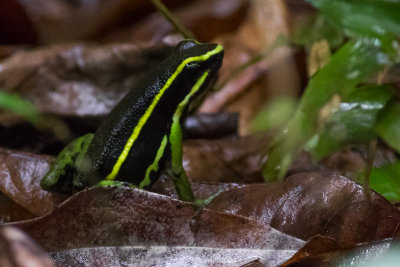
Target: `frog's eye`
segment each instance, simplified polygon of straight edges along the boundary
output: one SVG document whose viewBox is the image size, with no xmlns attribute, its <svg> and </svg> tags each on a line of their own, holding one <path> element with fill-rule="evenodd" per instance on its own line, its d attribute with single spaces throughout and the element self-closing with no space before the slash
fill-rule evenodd
<svg viewBox="0 0 400 267">
<path fill-rule="evenodd" d="M 196 70 L 200 68 L 200 64 L 197 62 L 195 61 L 191 61 L 193 62 L 190 62 L 185 65 L 185 69 L 192 70 Z"/>
<path fill-rule="evenodd" d="M 181 42 L 177 44 L 176 48 L 180 51 L 182 51 L 192 47 L 199 44 L 197 41 L 193 40 L 185 40 L 181 41 Z"/>
</svg>

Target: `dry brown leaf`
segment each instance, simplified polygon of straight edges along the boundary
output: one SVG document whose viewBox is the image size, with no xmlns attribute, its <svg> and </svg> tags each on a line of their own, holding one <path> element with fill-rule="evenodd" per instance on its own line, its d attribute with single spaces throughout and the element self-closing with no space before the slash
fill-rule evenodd
<svg viewBox="0 0 400 267">
<path fill-rule="evenodd" d="M 400 213 L 395 207 L 379 194 L 371 192 L 370 199 L 367 198 L 362 186 L 342 176 L 335 174 L 302 173 L 288 177 L 285 181 L 268 184 L 255 184 L 221 193 L 207 206 L 208 208 L 241 215 L 260 221 L 290 235 L 306 240 L 316 235 L 323 235 L 331 237 L 340 242 L 356 243 L 373 241 L 392 237 L 400 221 Z"/>
<path fill-rule="evenodd" d="M 126 187 L 95 187 L 88 190 L 81 191 L 66 201 L 50 214 L 40 218 L 13 224 L 24 230 L 48 251 L 55 251 L 82 247 L 105 246 L 163 245 L 176 246 L 202 246 L 220 248 L 279 249 L 292 248 L 299 248 L 304 243 L 260 223 L 243 217 L 205 209 L 200 211 L 196 205 L 145 191 Z"/>
<path fill-rule="evenodd" d="M 41 48 L 36 50 L 16 53 L 0 63 L 0 84 L 3 91 L 17 93 L 34 104 L 39 111 L 54 114 L 84 116 L 98 116 L 107 114 L 124 95 L 142 76 L 161 62 L 170 52 L 172 48 L 162 47 L 140 47 L 129 44 L 97 45 L 80 44 L 68 44 Z"/>
</svg>

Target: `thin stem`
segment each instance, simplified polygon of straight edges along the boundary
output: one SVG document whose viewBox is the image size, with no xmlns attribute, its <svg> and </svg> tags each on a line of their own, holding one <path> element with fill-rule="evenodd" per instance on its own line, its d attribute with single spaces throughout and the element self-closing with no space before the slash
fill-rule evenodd
<svg viewBox="0 0 400 267">
<path fill-rule="evenodd" d="M 194 35 L 180 23 L 179 22 L 172 14 L 164 4 L 159 0 L 150 0 L 157 9 L 164 17 L 164 18 L 172 24 L 176 31 L 177 31 L 182 34 L 185 39 L 195 39 Z"/>
</svg>

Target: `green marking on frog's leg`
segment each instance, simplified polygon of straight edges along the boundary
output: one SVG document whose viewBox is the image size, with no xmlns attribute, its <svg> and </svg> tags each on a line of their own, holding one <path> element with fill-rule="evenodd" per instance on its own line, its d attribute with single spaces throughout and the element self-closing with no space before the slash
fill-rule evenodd
<svg viewBox="0 0 400 267">
<path fill-rule="evenodd" d="M 94 134 L 88 134 L 82 137 L 86 137 L 86 141 L 82 144 L 81 148 L 81 152 L 77 157 L 75 163 L 75 170 L 79 173 L 84 173 L 88 170 L 90 169 L 90 165 L 91 165 L 90 159 L 86 156 L 86 153 L 92 140 L 94 136 Z M 73 183 L 73 187 L 75 188 L 79 188 L 79 189 L 83 188 L 88 185 L 78 177 L 80 177 L 81 176 L 74 175 Z"/>
<path fill-rule="evenodd" d="M 80 156 L 82 152 L 82 148 L 88 147 L 94 135 L 92 134 L 86 134 L 86 135 L 79 137 L 74 140 L 63 149 L 59 154 L 47 173 L 42 179 L 40 183 L 41 187 L 45 190 L 49 190 L 51 191 L 55 190 L 64 192 L 68 192 L 72 191 L 72 183 L 73 177 L 76 171 L 75 166 L 76 159 Z"/>
<path fill-rule="evenodd" d="M 152 102 L 143 115 L 139 120 L 133 131 L 131 135 L 125 144 L 124 148 L 120 155 L 111 172 L 105 179 L 110 180 L 114 180 L 117 176 L 120 169 L 122 165 L 128 156 L 133 145 L 150 116 L 158 103 L 167 89 L 171 87 L 176 78 L 180 75 L 183 70 L 185 66 L 191 62 L 200 62 L 208 60 L 211 57 L 223 51 L 223 47 L 219 44 L 216 48 L 210 51 L 203 55 L 191 57 L 186 58 L 177 68 L 174 73 L 170 76 L 164 85 L 157 94 L 152 101 Z M 185 99 L 187 99 L 187 103 L 189 101 L 188 95 Z M 201 84 L 197 89 L 198 90 L 200 88 Z M 197 87 L 195 85 L 193 88 Z M 188 105 L 186 103 L 183 105 Z"/>
<path fill-rule="evenodd" d="M 173 123 L 171 129 L 171 133 L 169 137 L 170 142 L 171 146 L 171 157 L 172 171 L 174 182 L 179 199 L 190 202 L 194 202 L 194 196 L 192 192 L 190 183 L 185 172 L 183 168 L 182 157 L 182 131 L 181 127 L 179 123 Z"/>
<path fill-rule="evenodd" d="M 102 181 L 98 183 L 98 186 L 105 186 L 103 187 L 109 186 L 113 186 L 117 187 L 128 186 L 133 188 L 137 188 L 138 187 L 130 183 L 119 181 L 102 180 Z"/>
<path fill-rule="evenodd" d="M 157 172 L 159 168 L 159 162 L 162 157 L 164 154 L 165 148 L 168 142 L 168 139 L 166 135 L 164 135 L 164 136 L 157 152 L 154 162 L 147 168 L 145 177 L 142 181 L 139 186 L 141 189 L 145 187 L 150 185 L 151 183 L 150 175 L 152 171 Z"/>
<path fill-rule="evenodd" d="M 174 114 L 169 139 L 171 147 L 171 152 L 172 172 L 174 177 L 174 181 L 177 192 L 180 199 L 186 201 L 193 202 L 194 198 L 189 181 L 183 167 L 182 156 L 182 130 L 180 122 L 181 117 L 183 112 L 188 104 L 190 99 L 201 87 L 208 76 L 209 72 L 207 71 L 198 79 L 188 95 L 180 102 L 177 109 Z"/>
</svg>

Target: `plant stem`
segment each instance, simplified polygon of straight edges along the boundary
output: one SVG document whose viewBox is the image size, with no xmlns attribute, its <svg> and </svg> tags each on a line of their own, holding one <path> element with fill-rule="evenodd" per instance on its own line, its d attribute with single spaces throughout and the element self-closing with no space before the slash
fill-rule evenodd
<svg viewBox="0 0 400 267">
<path fill-rule="evenodd" d="M 194 35 L 180 23 L 179 22 L 172 14 L 164 4 L 159 0 L 150 0 L 157 9 L 164 17 L 164 18 L 172 24 L 176 31 L 177 31 L 182 34 L 185 39 L 195 39 Z"/>
</svg>

